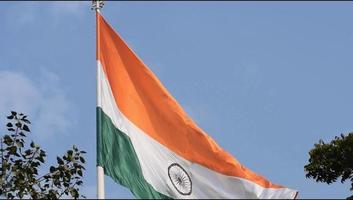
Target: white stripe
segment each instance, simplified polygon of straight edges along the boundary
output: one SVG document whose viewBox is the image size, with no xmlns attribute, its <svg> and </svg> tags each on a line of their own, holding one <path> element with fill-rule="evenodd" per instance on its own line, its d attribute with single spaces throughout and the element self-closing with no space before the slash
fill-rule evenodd
<svg viewBox="0 0 353 200">
<path fill-rule="evenodd" d="M 242 178 L 227 176 L 214 171 L 195 163 L 193 163 L 179 156 L 149 136 L 127 119 L 120 111 L 117 106 L 108 81 L 106 77 L 100 62 L 98 62 L 98 70 L 101 70 L 99 79 L 101 82 L 99 90 L 99 98 L 98 105 L 110 118 L 115 126 L 120 130 L 129 136 L 139 160 L 145 180 L 157 191 L 172 198 L 294 198 L 297 191 L 286 188 L 277 189 L 265 188 L 257 184 Z M 175 189 L 170 180 L 168 174 L 168 167 L 173 163 L 177 163 L 185 169 L 189 175 L 192 181 L 192 193 L 189 195 L 182 195 Z"/>
</svg>

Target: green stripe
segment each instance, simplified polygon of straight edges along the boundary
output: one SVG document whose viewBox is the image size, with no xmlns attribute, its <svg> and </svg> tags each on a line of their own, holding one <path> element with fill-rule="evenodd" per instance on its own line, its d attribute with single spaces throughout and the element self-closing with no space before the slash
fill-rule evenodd
<svg viewBox="0 0 353 200">
<path fill-rule="evenodd" d="M 100 107 L 97 107 L 97 165 L 103 167 L 105 174 L 111 177 L 116 182 L 130 189 L 136 198 L 161 199 L 168 199 L 170 198 L 158 192 L 144 179 L 138 158 L 129 137 L 114 126 L 111 120 L 103 111 Z"/>
</svg>

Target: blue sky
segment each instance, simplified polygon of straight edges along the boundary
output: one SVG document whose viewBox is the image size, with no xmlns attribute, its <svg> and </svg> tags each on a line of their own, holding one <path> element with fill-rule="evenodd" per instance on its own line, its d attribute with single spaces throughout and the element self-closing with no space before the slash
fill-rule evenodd
<svg viewBox="0 0 353 200">
<path fill-rule="evenodd" d="M 306 178 L 303 167 L 308 161 L 308 152 L 319 139 L 330 140 L 336 135 L 353 131 L 351 119 L 353 112 L 353 94 L 351 90 L 351 80 L 353 73 L 353 25 L 353 2 L 107 2 L 102 11 L 106 19 L 153 71 L 194 120 L 222 146 L 247 167 L 276 183 L 299 190 L 299 198 L 344 198 L 350 195 L 348 184 L 335 183 L 329 186 Z M 96 194 L 95 143 L 96 73 L 95 48 L 95 14 L 90 9 L 90 2 L 0 2 L 0 108 L 1 124 L 6 122 L 5 116 L 11 109 L 27 113 L 33 122 L 33 132 L 31 138 L 48 150 L 49 162 L 55 162 L 55 157 L 74 144 L 87 151 L 87 169 L 82 192 L 93 199 Z M 130 192 L 106 177 L 106 196 L 112 198 L 132 198 Z"/>
</svg>

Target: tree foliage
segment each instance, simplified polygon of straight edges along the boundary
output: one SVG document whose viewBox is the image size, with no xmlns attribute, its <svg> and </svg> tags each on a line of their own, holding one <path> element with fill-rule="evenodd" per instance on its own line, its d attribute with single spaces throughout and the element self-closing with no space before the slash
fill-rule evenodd
<svg viewBox="0 0 353 200">
<path fill-rule="evenodd" d="M 342 134 L 338 137 L 337 135 L 330 143 L 325 143 L 324 141 L 320 140 L 309 153 L 310 156 L 308 164 L 304 166 L 307 178 L 312 178 L 319 182 L 324 182 L 328 184 L 335 182 L 340 178 L 341 183 L 343 183 L 350 180 L 351 184 L 350 190 L 353 191 L 353 133 L 350 133 L 346 136 Z"/>
<path fill-rule="evenodd" d="M 74 198 L 85 197 L 79 194 L 79 187 L 83 184 L 82 180 L 85 160 L 83 155 L 87 152 L 80 151 L 75 145 L 63 155 L 57 157 L 57 164 L 50 166 L 47 173 L 39 175 L 39 169 L 45 162 L 47 156 L 46 151 L 33 141 L 28 144 L 26 138 L 30 131 L 29 127 L 31 123 L 24 114 L 18 114 L 12 111 L 10 116 L 7 117 L 8 121 L 6 127 L 9 132 L 2 137 L 0 143 L 0 154 L 1 158 L 0 169 L 0 195 L 9 199 L 17 198 L 52 199 L 57 199 L 64 196 Z"/>
</svg>

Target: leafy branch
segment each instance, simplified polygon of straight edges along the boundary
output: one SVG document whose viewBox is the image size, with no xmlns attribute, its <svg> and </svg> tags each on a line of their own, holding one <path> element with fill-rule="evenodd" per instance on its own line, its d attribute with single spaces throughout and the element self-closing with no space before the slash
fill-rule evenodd
<svg viewBox="0 0 353 200">
<path fill-rule="evenodd" d="M 10 199 L 16 198 L 53 199 L 57 199 L 64 196 L 74 198 L 85 197 L 79 193 L 79 187 L 84 183 L 82 182 L 85 161 L 84 156 L 85 152 L 78 149 L 75 145 L 62 156 L 57 158 L 57 164 L 49 167 L 49 171 L 43 175 L 39 176 L 38 171 L 39 167 L 45 163 L 46 153 L 40 146 L 32 141 L 29 145 L 26 145 L 26 138 L 30 131 L 29 127 L 31 123 L 24 114 L 12 111 L 10 115 L 6 117 L 9 121 L 6 125 L 9 134 L 5 134 L 0 141 L 0 151 L 1 155 L 0 172 L 0 195 Z"/>
<path fill-rule="evenodd" d="M 343 183 L 350 180 L 351 184 L 350 190 L 353 191 L 353 133 L 349 133 L 348 135 L 343 135 L 337 136 L 330 142 L 326 144 L 323 140 L 319 140 L 319 141 L 309 153 L 310 158 L 308 164 L 303 167 L 306 173 L 306 178 L 311 178 L 319 182 L 323 182 L 329 184 L 333 183 L 340 179 L 340 182 Z M 353 198 L 353 196 L 349 198 Z"/>
</svg>

